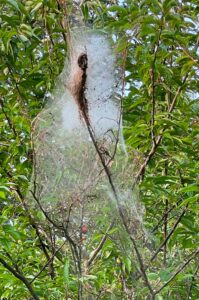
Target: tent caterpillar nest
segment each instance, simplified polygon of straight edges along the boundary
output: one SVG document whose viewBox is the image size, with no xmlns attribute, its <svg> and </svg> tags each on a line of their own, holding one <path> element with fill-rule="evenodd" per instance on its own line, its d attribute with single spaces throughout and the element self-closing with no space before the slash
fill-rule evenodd
<svg viewBox="0 0 199 300">
<path fill-rule="evenodd" d="M 69 57 L 61 74 L 51 101 L 46 106 L 36 119 L 34 123 L 33 138 L 35 156 L 34 172 L 30 189 L 34 191 L 35 198 L 52 219 L 67 228 L 68 232 L 74 236 L 82 224 L 91 224 L 94 231 L 96 218 L 107 216 L 107 221 L 117 217 L 117 211 L 110 188 L 109 180 L 105 175 L 104 170 L 96 151 L 96 144 L 100 152 L 107 167 L 112 168 L 110 173 L 122 205 L 127 207 L 126 212 L 136 215 L 134 210 L 136 206 L 132 207 L 132 194 L 129 190 L 133 172 L 133 166 L 125 164 L 127 160 L 124 152 L 121 128 L 121 96 L 119 90 L 119 81 L 115 65 L 115 57 L 109 41 L 105 35 L 95 31 L 82 29 L 72 31 L 69 49 Z M 92 130 L 92 140 L 88 129 Z M 33 198 L 30 203 L 35 203 Z M 95 138 L 95 146 L 92 142 Z M 114 163 L 109 163 L 114 159 Z"/>
</svg>

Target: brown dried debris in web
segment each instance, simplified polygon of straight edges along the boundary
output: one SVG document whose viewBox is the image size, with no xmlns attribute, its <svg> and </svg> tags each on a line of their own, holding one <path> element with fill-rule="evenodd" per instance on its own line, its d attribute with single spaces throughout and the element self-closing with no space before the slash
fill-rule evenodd
<svg viewBox="0 0 199 300">
<path fill-rule="evenodd" d="M 79 109 L 80 115 L 85 121 L 87 125 L 90 125 L 89 118 L 89 113 L 88 102 L 85 95 L 86 85 L 87 75 L 88 61 L 88 57 L 86 53 L 82 53 L 78 58 L 77 62 L 78 68 L 77 68 L 73 78 L 73 84 L 70 85 L 69 88 L 77 104 Z"/>
</svg>

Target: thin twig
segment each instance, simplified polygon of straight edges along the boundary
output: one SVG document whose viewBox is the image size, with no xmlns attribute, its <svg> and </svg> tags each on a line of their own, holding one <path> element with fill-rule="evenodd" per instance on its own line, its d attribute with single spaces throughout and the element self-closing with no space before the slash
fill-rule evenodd
<svg viewBox="0 0 199 300">
<path fill-rule="evenodd" d="M 42 205 L 41 205 L 39 200 L 35 194 L 35 192 L 31 191 L 30 191 L 38 205 L 41 210 L 49 223 L 50 223 L 56 228 L 63 231 L 65 235 L 66 238 L 72 246 L 76 255 L 77 259 L 79 257 L 76 244 L 75 243 L 72 239 L 68 234 L 66 229 L 64 227 L 57 224 L 51 219 L 43 208 Z"/>
<path fill-rule="evenodd" d="M 102 248 L 104 244 L 106 241 L 108 234 L 108 233 L 112 228 L 114 224 L 114 222 L 112 222 L 107 229 L 99 244 L 95 250 L 94 251 L 92 255 L 88 260 L 87 263 L 87 267 L 91 267 L 90 266 L 95 259 L 98 254 Z"/>
<path fill-rule="evenodd" d="M 156 88 L 155 79 L 155 65 L 156 63 L 158 50 L 160 46 L 160 40 L 162 32 L 163 27 L 162 29 L 163 15 L 161 18 L 161 23 L 160 30 L 158 36 L 157 42 L 154 46 L 153 48 L 153 52 L 154 56 L 151 69 L 149 70 L 150 72 L 151 81 L 152 89 L 152 102 L 151 119 L 151 130 L 152 146 L 155 142 L 155 134 L 154 130 L 155 118 L 155 111 L 156 107 L 155 94 L 155 86 Z"/>
<path fill-rule="evenodd" d="M 57 224 L 51 219 L 43 208 L 39 200 L 35 194 L 35 191 L 34 193 L 31 189 L 30 192 L 37 203 L 40 209 L 49 223 L 50 223 L 56 228 L 63 231 L 63 227 Z"/>
<path fill-rule="evenodd" d="M 155 140 L 149 153 L 145 159 L 144 163 L 141 166 L 139 170 L 135 176 L 135 179 L 132 187 L 133 189 L 135 185 L 138 181 L 140 177 L 144 172 L 146 167 L 156 152 L 157 149 L 159 145 L 162 140 L 164 131 L 167 129 L 165 128 L 163 128 L 160 133 L 158 137 Z M 170 117 L 170 115 L 172 112 L 175 106 L 177 100 L 188 77 L 189 72 L 183 78 L 181 86 L 179 86 L 173 99 L 168 109 L 168 117 Z"/>
<path fill-rule="evenodd" d="M 41 236 L 40 232 L 32 215 L 28 208 L 28 207 L 25 202 L 25 200 L 18 186 L 16 186 L 15 189 L 15 191 L 22 204 L 23 207 L 26 212 L 30 222 L 30 224 L 33 228 L 34 229 L 39 240 L 40 244 L 45 256 L 46 256 L 47 261 L 48 261 L 50 257 L 47 250 L 45 249 L 47 248 Z M 11 178 L 14 176 L 11 173 L 6 170 L 4 170 L 10 179 Z"/>
<path fill-rule="evenodd" d="M 159 135 L 156 140 L 155 143 L 153 143 L 152 147 L 149 153 L 145 159 L 144 163 L 141 165 L 139 170 L 135 176 L 134 181 L 132 188 L 134 188 L 135 185 L 138 181 L 140 177 L 144 172 L 146 167 L 156 152 L 157 148 L 159 145 L 163 137 L 162 135 Z"/>
<path fill-rule="evenodd" d="M 125 229 L 128 234 L 131 241 L 133 245 L 139 264 L 141 273 L 144 281 L 151 294 L 152 298 L 154 298 L 153 290 L 151 286 L 145 271 L 145 269 L 143 261 L 141 254 L 138 249 L 136 242 L 129 229 L 127 224 L 126 223 L 125 218 L 123 214 L 122 207 L 121 209 L 119 198 L 114 184 L 112 178 L 109 168 L 106 163 L 103 156 L 100 151 L 97 143 L 94 136 L 93 131 L 90 125 L 87 121 L 87 117 L 83 113 L 87 127 L 90 136 L 97 153 L 102 164 L 104 170 L 109 182 L 114 198 L 115 198 L 118 210 L 120 216 Z"/>
<path fill-rule="evenodd" d="M 198 63 L 197 59 L 196 59 L 192 56 L 187 48 L 184 47 L 186 46 L 184 46 L 179 43 L 178 44 L 180 48 L 181 46 L 183 53 L 184 51 L 184 55 L 185 53 L 190 59 L 190 61 L 191 59 L 193 63 L 198 67 L 199 67 L 199 63 Z"/>
<path fill-rule="evenodd" d="M 65 240 L 64 242 L 53 254 L 46 263 L 41 269 L 34 277 L 29 283 L 30 284 L 32 284 L 40 275 L 46 268 L 51 262 L 59 251 L 60 251 L 66 242 Z"/>
<path fill-rule="evenodd" d="M 168 215 L 171 211 L 177 207 L 180 202 L 181 204 L 181 200 L 178 200 L 176 204 L 172 205 L 171 207 L 166 210 L 161 218 L 155 226 L 151 231 L 150 233 L 154 233 L 160 226 L 162 223 L 162 221 L 164 225 L 165 215 Z"/>
<path fill-rule="evenodd" d="M 23 274 L 18 272 L 11 266 L 2 258 L 0 256 L 0 263 L 10 272 L 17 278 L 24 283 L 32 296 L 35 300 L 39 300 L 39 297 L 38 297 L 33 289 L 32 285 L 31 284 Z"/>
<path fill-rule="evenodd" d="M 56 0 L 58 9 L 61 13 L 64 13 L 64 17 L 60 20 L 60 24 L 63 30 L 63 31 L 62 35 L 65 42 L 67 45 L 67 38 L 66 31 L 70 32 L 69 31 L 69 19 L 67 15 L 67 13 L 66 4 L 64 8 L 64 6 L 61 2 L 60 0 Z"/>
<path fill-rule="evenodd" d="M 165 241 L 167 237 L 168 221 L 168 213 L 164 213 L 164 237 Z M 164 248 L 164 265 L 166 265 L 167 251 L 167 243 L 165 243 Z M 166 199 L 165 202 L 165 211 L 169 210 L 168 209 L 168 199 Z"/>
<path fill-rule="evenodd" d="M 192 277 L 191 278 L 190 284 L 188 290 L 186 300 L 190 300 L 191 299 L 191 295 L 194 282 L 196 276 L 199 270 L 199 264 L 198 264 L 195 270 L 195 272 L 194 272 Z"/>
<path fill-rule="evenodd" d="M 155 296 L 156 295 L 162 291 L 177 275 L 182 272 L 185 267 L 199 254 L 199 248 L 197 248 L 191 255 L 189 259 L 182 264 L 178 269 L 166 283 L 162 285 L 159 289 L 154 292 Z"/>
<path fill-rule="evenodd" d="M 168 213 L 164 213 L 164 221 L 163 225 L 164 231 L 164 239 L 168 238 L 167 237 L 168 225 Z M 165 243 L 164 248 L 164 257 L 163 262 L 164 260 L 164 264 L 166 267 L 167 251 L 167 243 Z M 166 160 L 165 164 L 165 168 L 164 175 L 167 176 L 168 174 L 168 164 Z M 165 201 L 165 212 L 169 211 L 168 210 L 168 205 L 169 203 L 167 198 Z"/>
<path fill-rule="evenodd" d="M 23 97 L 25 96 L 23 95 L 22 94 L 19 88 L 19 85 L 15 78 L 12 70 L 12 66 L 8 63 L 7 64 L 8 69 L 13 81 L 14 81 L 15 85 L 17 91 L 19 96 L 20 96 L 20 100 L 22 101 L 20 101 L 23 105 L 23 107 L 26 111 L 27 107 L 26 109 L 26 104 Z"/>
<path fill-rule="evenodd" d="M 125 277 L 123 269 L 123 264 L 121 261 L 120 266 L 120 270 L 121 274 L 120 276 L 122 287 L 122 289 L 125 294 L 127 298 L 125 299 L 129 300 L 132 300 L 133 289 L 129 289 L 126 283 Z"/>
<path fill-rule="evenodd" d="M 171 236 L 174 232 L 176 228 L 180 222 L 182 218 L 186 212 L 187 210 L 187 206 L 182 212 L 176 221 L 173 227 L 169 233 L 157 249 L 151 258 L 150 261 L 151 262 L 153 261 L 161 250 L 167 243 Z"/>
<path fill-rule="evenodd" d="M 149 265 L 146 265 L 144 269 L 145 269 L 146 272 L 149 267 L 151 263 L 156 257 L 162 249 L 167 243 L 170 238 L 174 232 L 176 228 L 180 222 L 185 213 L 187 209 L 187 206 L 182 212 L 176 221 L 171 230 L 167 236 L 162 242 L 155 252 L 152 256 L 148 264 Z M 141 275 L 137 276 L 137 279 L 141 278 L 140 277 L 140 276 Z"/>
<path fill-rule="evenodd" d="M 91 126 L 89 120 L 87 112 L 83 109 L 81 112 L 86 125 L 88 130 L 89 135 L 94 146 L 103 168 L 106 176 L 110 185 L 110 187 L 113 193 L 114 198 L 115 198 L 118 211 L 124 227 L 126 230 L 133 245 L 137 258 L 142 276 L 147 288 L 148 288 L 152 299 L 154 299 L 154 295 L 153 290 L 151 286 L 145 271 L 145 269 L 142 257 L 140 253 L 135 240 L 131 233 L 125 220 L 125 218 L 121 207 L 119 199 L 112 177 L 109 167 L 106 162 L 105 159 L 98 146 L 98 144 L 95 138 L 95 135 Z M 81 96 L 85 98 L 85 89 L 83 89 L 83 92 Z M 86 69 L 83 71 L 86 72 Z M 83 84 L 86 84 L 86 80 L 85 83 Z"/>
<path fill-rule="evenodd" d="M 15 128 L 12 123 L 7 113 L 6 114 L 6 110 L 5 110 L 3 101 L 0 97 L 0 102 L 2 110 L 2 111 L 4 114 L 9 126 L 13 133 L 15 137 L 17 137 L 17 133 Z"/>
</svg>

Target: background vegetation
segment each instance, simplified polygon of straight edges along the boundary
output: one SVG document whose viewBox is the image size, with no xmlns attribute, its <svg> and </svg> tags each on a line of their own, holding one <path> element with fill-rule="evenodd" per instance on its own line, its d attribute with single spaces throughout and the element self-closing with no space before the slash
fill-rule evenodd
<svg viewBox="0 0 199 300">
<path fill-rule="evenodd" d="M 0 0 L 0 104 L 1 108 L 0 121 L 0 211 L 0 299 L 82 299 L 79 292 L 80 281 L 84 291 L 83 299 L 191 299 L 195 300 L 199 298 L 199 282 L 198 278 L 199 260 L 198 178 L 199 170 L 198 156 L 199 129 L 198 78 L 199 28 L 198 19 L 199 5 L 197 0 L 184 1 L 178 0 L 81 1 L 81 8 L 85 23 L 89 26 L 102 28 L 115 34 L 117 48 L 125 74 L 126 91 L 124 101 L 124 128 L 125 140 L 129 148 L 129 155 L 133 156 L 136 169 L 132 177 L 139 183 L 140 199 L 145 208 L 144 223 L 146 234 L 145 242 L 135 236 L 131 258 L 127 258 L 123 252 L 119 251 L 109 234 L 96 234 L 90 244 L 90 259 L 104 237 L 104 242 L 92 263 L 86 276 L 78 279 L 69 246 L 46 219 L 45 227 L 38 224 L 35 216 L 31 214 L 26 205 L 26 193 L 32 171 L 31 122 L 44 106 L 46 96 L 53 89 L 56 77 L 62 70 L 67 50 L 65 23 L 74 21 L 78 3 L 60 0 Z"/>
</svg>

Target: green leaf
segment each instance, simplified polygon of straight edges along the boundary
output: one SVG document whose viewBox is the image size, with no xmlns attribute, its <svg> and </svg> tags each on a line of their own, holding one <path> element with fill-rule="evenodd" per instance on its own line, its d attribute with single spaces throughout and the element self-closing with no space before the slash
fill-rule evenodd
<svg viewBox="0 0 199 300">
<path fill-rule="evenodd" d="M 199 186 L 197 185 L 189 185 L 189 186 L 181 188 L 181 189 L 178 191 L 182 193 L 191 192 L 199 192 Z"/>
<path fill-rule="evenodd" d="M 148 273 L 148 276 L 149 280 L 157 280 L 159 277 L 160 276 L 156 273 L 150 272 L 152 273 Z"/>
<path fill-rule="evenodd" d="M 69 277 L 69 267 L 70 263 L 69 265 L 69 259 L 66 259 L 65 261 L 63 273 L 63 279 L 64 283 L 68 288 L 69 284 L 69 280 L 70 282 Z"/>
<path fill-rule="evenodd" d="M 184 206 L 188 204 L 188 205 L 193 204 L 198 201 L 199 197 L 199 194 L 195 195 L 191 197 L 189 197 L 183 200 L 179 207 L 180 207 Z"/>
<path fill-rule="evenodd" d="M 166 282 L 167 281 L 172 277 L 171 268 L 167 268 L 169 269 L 162 270 L 159 275 L 160 278 L 162 282 Z"/>
<path fill-rule="evenodd" d="M 6 200 L 4 199 L 6 199 L 6 195 L 5 192 L 0 190 L 0 199 Z"/>
<path fill-rule="evenodd" d="M 97 279 L 97 276 L 89 274 L 87 275 L 85 275 L 81 278 L 80 279 L 81 282 L 89 281 L 93 281 Z"/>
<path fill-rule="evenodd" d="M 127 271 L 128 272 L 130 273 L 132 265 L 132 264 L 131 260 L 127 257 L 123 257 L 123 260 L 125 268 Z"/>
<path fill-rule="evenodd" d="M 15 9 L 21 13 L 26 15 L 27 16 L 28 14 L 26 10 L 25 9 L 24 5 L 20 2 L 16 0 L 3 0 L 6 2 L 15 8 Z"/>
<path fill-rule="evenodd" d="M 32 9 L 30 13 L 32 14 L 36 12 L 37 11 L 42 7 L 43 3 L 41 0 L 40 2 L 38 2 L 36 6 Z"/>
<path fill-rule="evenodd" d="M 19 5 L 18 7 L 18 2 L 14 0 L 6 0 L 6 2 L 13 6 L 15 8 L 20 12 Z"/>
<path fill-rule="evenodd" d="M 19 37 L 22 42 L 26 42 L 30 40 L 24 35 L 22 34 L 19 34 Z"/>
</svg>

